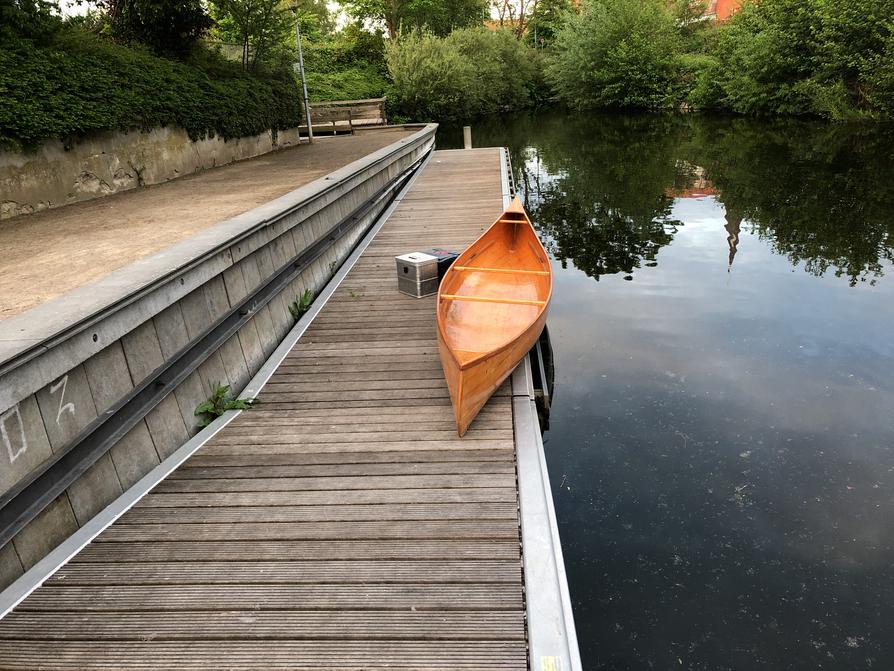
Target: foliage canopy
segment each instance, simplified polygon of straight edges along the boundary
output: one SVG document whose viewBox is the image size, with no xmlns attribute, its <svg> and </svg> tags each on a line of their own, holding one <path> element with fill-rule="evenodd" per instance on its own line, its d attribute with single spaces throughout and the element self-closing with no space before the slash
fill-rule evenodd
<svg viewBox="0 0 894 671">
<path fill-rule="evenodd" d="M 682 47 L 673 16 L 659 0 L 591 0 L 578 15 L 571 14 L 556 35 L 552 57 L 547 67 L 547 78 L 560 98 L 575 107 L 639 107 L 653 109 L 667 107 L 676 102 L 678 62 Z"/>
<path fill-rule="evenodd" d="M 427 32 L 415 31 L 386 46 L 386 60 L 395 88 L 396 103 L 401 111 L 416 120 L 464 118 L 481 114 L 494 113 L 503 109 L 527 106 L 535 92 L 538 73 L 532 51 L 507 30 L 490 31 L 483 28 L 468 28 L 454 31 L 444 39 Z"/>
<path fill-rule="evenodd" d="M 104 12 L 111 34 L 120 41 L 145 44 L 159 54 L 183 58 L 189 54 L 197 41 L 213 24 L 201 0 L 96 0 L 97 6 Z"/>
<path fill-rule="evenodd" d="M 30 39 L 43 39 L 53 34 L 62 24 L 61 19 L 55 11 L 56 3 L 49 0 L 0 0 L 0 40 L 22 37 Z"/>
<path fill-rule="evenodd" d="M 370 21 L 381 23 L 385 28 L 390 39 L 396 39 L 402 30 L 425 29 L 439 36 L 445 36 L 455 29 L 480 25 L 487 15 L 488 0 L 340 0 L 347 12 L 360 21 Z"/>
<path fill-rule="evenodd" d="M 205 51 L 188 64 L 155 56 L 146 50 L 114 43 L 82 30 L 69 28 L 60 31 L 43 45 L 26 39 L 6 39 L 0 52 L 0 144 L 16 147 L 33 147 L 45 140 L 57 138 L 68 141 L 93 132 L 110 130 L 149 129 L 166 126 L 183 127 L 194 139 L 214 133 L 228 139 L 294 127 L 300 124 L 301 110 L 297 87 L 290 73 L 274 72 L 245 73 L 240 66 Z"/>
<path fill-rule="evenodd" d="M 716 64 L 704 71 L 699 103 L 705 106 L 726 107 L 737 112 L 752 114 L 813 114 L 834 119 L 847 119 L 865 116 L 889 116 L 894 114 L 894 0 L 876 0 L 858 3 L 848 0 L 762 0 L 749 3 L 718 31 L 718 40 L 711 52 Z"/>
</svg>

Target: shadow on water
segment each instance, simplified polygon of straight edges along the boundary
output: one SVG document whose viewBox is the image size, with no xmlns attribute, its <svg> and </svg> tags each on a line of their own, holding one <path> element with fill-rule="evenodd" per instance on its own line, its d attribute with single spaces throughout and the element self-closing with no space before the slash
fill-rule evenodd
<svg viewBox="0 0 894 671">
<path fill-rule="evenodd" d="M 890 128 L 689 116 L 567 114 L 551 112 L 474 123 L 474 145 L 509 147 L 517 186 L 556 263 L 555 289 L 549 322 L 556 361 L 556 388 L 546 445 L 582 653 L 586 669 L 892 669 L 894 661 L 894 427 L 894 133 Z M 438 147 L 461 147 L 461 128 L 441 128 Z"/>
</svg>

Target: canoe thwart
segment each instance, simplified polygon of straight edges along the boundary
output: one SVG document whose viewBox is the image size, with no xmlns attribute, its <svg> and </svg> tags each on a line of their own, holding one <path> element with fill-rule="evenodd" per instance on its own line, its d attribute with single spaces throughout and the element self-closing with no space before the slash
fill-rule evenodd
<svg viewBox="0 0 894 671">
<path fill-rule="evenodd" d="M 515 274 L 524 274 L 546 276 L 550 275 L 549 271 L 522 270 L 502 268 L 493 268 L 470 266 L 454 266 L 455 270 L 460 271 L 489 272 Z"/>
<path fill-rule="evenodd" d="M 539 300 L 517 299 L 490 297 L 474 296 L 452 295 L 440 295 L 441 300 L 454 300 L 478 302 L 498 303 L 541 306 L 546 305 L 547 301 Z"/>
</svg>

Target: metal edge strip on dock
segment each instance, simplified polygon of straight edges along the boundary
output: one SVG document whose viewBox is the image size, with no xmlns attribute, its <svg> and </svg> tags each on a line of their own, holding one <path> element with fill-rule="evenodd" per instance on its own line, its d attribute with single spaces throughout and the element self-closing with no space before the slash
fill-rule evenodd
<svg viewBox="0 0 894 671">
<path fill-rule="evenodd" d="M 239 415 L 242 410 L 232 410 L 226 412 L 184 444 L 109 505 L 0 593 L 0 620 L 4 617 L 98 536 L 118 519 Z M 255 398 L 313 321 L 411 188 L 433 155 L 430 149 L 428 155 L 351 253 L 310 307 L 238 396 Z"/>
<path fill-rule="evenodd" d="M 512 413 L 516 448 L 519 506 L 527 620 L 529 666 L 532 671 L 581 671 L 582 667 L 548 473 L 533 391 L 530 355 L 512 373 Z M 504 207 L 508 207 L 514 194 L 510 184 L 508 151 L 501 147 L 501 178 Z"/>
</svg>

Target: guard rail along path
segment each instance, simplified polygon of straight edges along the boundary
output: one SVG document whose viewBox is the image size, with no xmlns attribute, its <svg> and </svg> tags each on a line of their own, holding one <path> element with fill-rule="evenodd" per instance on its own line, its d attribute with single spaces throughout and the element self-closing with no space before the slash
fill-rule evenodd
<svg viewBox="0 0 894 671">
<path fill-rule="evenodd" d="M 436 151 L 410 179 L 243 392 L 259 400 L 255 410 L 228 412 L 174 453 L 0 596 L 0 627 L 0 668 L 340 669 L 427 668 L 574 670 L 580 667 L 527 361 L 489 402 L 464 438 L 458 439 L 437 352 L 434 298 L 414 299 L 398 293 L 393 257 L 416 249 L 465 247 L 494 221 L 510 191 L 503 149 Z M 44 585 L 35 589 L 36 579 L 57 569 Z"/>
</svg>

